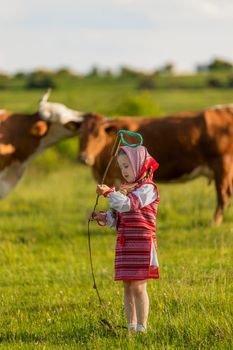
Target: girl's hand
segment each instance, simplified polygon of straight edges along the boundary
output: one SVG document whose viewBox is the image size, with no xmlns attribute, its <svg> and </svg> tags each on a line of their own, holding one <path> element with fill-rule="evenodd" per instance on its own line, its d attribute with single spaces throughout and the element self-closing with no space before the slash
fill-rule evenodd
<svg viewBox="0 0 233 350">
<path fill-rule="evenodd" d="M 98 212 L 92 212 L 90 216 L 90 220 L 96 220 L 100 225 L 100 221 L 102 223 L 101 225 L 102 227 L 104 223 L 105 226 L 107 222 L 106 213 L 102 211 Z"/>
<path fill-rule="evenodd" d="M 88 217 L 88 220 L 93 221 L 94 221 L 96 216 L 96 212 L 91 212 Z"/>
<path fill-rule="evenodd" d="M 119 191 L 124 195 L 126 196 L 130 193 L 133 192 L 137 184 L 136 183 L 134 184 L 129 184 L 123 183 L 125 184 L 121 184 L 120 187 Z"/>
<path fill-rule="evenodd" d="M 102 185 L 100 184 L 98 185 L 97 186 L 96 193 L 99 195 L 105 195 L 103 194 L 107 192 L 112 189 L 109 188 L 111 187 L 106 186 L 108 185 L 102 184 Z"/>
<path fill-rule="evenodd" d="M 121 193 L 126 196 L 128 195 L 128 190 L 125 188 L 121 188 L 119 189 L 120 193 Z"/>
</svg>

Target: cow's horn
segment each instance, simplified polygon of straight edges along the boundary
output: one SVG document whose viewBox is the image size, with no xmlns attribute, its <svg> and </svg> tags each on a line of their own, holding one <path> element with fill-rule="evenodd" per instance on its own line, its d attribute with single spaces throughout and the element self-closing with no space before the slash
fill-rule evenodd
<svg viewBox="0 0 233 350">
<path fill-rule="evenodd" d="M 40 98 L 39 103 L 41 104 L 47 102 L 48 99 L 51 93 L 51 88 L 49 88 L 45 94 Z"/>
</svg>

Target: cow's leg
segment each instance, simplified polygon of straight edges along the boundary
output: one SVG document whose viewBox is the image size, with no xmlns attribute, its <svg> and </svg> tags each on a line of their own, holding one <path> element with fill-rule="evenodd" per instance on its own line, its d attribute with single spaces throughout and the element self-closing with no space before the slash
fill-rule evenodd
<svg viewBox="0 0 233 350">
<path fill-rule="evenodd" d="M 215 183 L 217 194 L 217 206 L 214 217 L 215 224 L 219 224 L 222 222 L 223 216 L 224 211 L 229 204 L 233 191 L 233 157 L 229 155 L 225 155 L 224 157 L 216 159 L 211 164 L 214 171 L 215 179 Z"/>
</svg>

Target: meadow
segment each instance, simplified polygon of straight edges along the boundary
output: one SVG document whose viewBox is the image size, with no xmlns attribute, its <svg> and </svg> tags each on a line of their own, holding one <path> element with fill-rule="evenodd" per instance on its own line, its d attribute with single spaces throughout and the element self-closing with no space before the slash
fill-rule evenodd
<svg viewBox="0 0 233 350">
<path fill-rule="evenodd" d="M 233 317 L 233 206 L 226 211 L 222 226 L 213 226 L 212 219 L 216 199 L 213 185 L 208 185 L 204 177 L 184 184 L 159 185 L 160 197 L 157 231 L 161 279 L 147 283 L 150 297 L 150 313 L 147 334 L 128 336 L 125 328 L 111 329 L 99 322 L 104 317 L 114 326 L 125 326 L 122 285 L 113 281 L 113 271 L 115 239 L 115 231 L 108 229 L 103 229 L 93 223 L 91 229 L 94 268 L 98 287 L 105 306 L 100 307 L 92 282 L 88 251 L 87 230 L 87 218 L 95 202 L 95 185 L 90 168 L 76 163 L 78 140 L 72 138 L 52 148 L 34 160 L 18 187 L 5 199 L 1 201 L 0 234 L 0 349 L 170 349 L 233 349 Z M 135 91 L 132 83 L 126 84 L 88 84 L 79 85 L 54 91 L 50 100 L 64 103 L 73 108 L 112 115 L 119 113 L 118 106 L 126 93 L 135 98 L 141 110 L 157 110 L 159 115 L 185 110 L 198 110 L 214 104 L 232 103 L 232 89 L 180 90 L 157 90 L 145 93 Z M 0 92 L 0 106 L 9 110 L 33 112 L 42 91 L 14 90 Z M 99 205 L 101 209 L 107 208 L 107 200 L 101 199 Z"/>
</svg>

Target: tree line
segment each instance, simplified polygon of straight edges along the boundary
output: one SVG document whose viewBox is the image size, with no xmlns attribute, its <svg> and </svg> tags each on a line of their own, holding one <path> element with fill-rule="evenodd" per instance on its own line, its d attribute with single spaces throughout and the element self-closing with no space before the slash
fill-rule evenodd
<svg viewBox="0 0 233 350">
<path fill-rule="evenodd" d="M 0 74 L 0 90 L 7 89 L 16 86 L 18 81 L 20 86 L 26 89 L 41 89 L 51 87 L 52 89 L 63 87 L 64 83 L 69 84 L 74 83 L 80 80 L 88 80 L 101 82 L 122 81 L 130 80 L 135 82 L 136 88 L 140 90 L 150 90 L 162 88 L 202 88 L 206 87 L 215 88 L 233 88 L 233 65 L 231 62 L 217 58 L 211 61 L 207 64 L 199 64 L 193 74 L 177 74 L 175 65 L 172 63 L 167 63 L 160 67 L 149 73 L 133 69 L 129 67 L 123 66 L 116 72 L 111 71 L 110 69 L 104 70 L 94 65 L 86 74 L 79 74 L 74 72 L 68 68 L 61 68 L 57 70 L 42 70 L 40 69 L 30 72 L 19 71 L 14 74 L 10 75 L 3 73 Z"/>
</svg>

